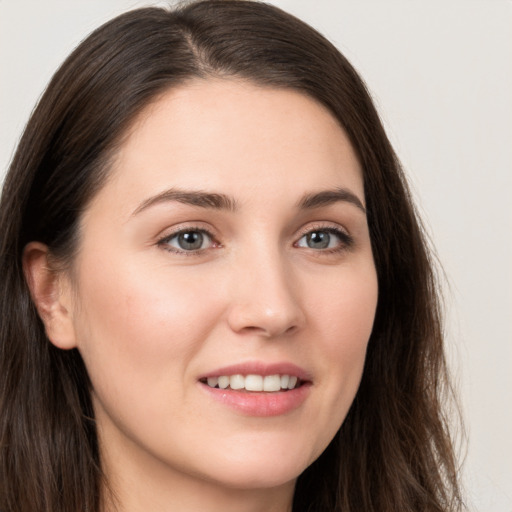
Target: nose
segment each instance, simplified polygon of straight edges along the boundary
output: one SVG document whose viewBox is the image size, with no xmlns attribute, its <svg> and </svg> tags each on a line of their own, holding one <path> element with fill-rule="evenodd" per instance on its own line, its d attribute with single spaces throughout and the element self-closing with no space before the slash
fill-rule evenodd
<svg viewBox="0 0 512 512">
<path fill-rule="evenodd" d="M 271 255 L 267 253 L 264 258 L 253 257 L 245 257 L 243 261 L 235 266 L 239 267 L 231 274 L 232 282 L 231 288 L 233 292 L 230 302 L 230 308 L 228 314 L 228 322 L 231 329 L 240 334 L 254 334 L 261 337 L 274 338 L 293 333 L 302 328 L 305 322 L 305 314 L 301 305 L 299 285 L 289 265 L 277 254 Z"/>
</svg>

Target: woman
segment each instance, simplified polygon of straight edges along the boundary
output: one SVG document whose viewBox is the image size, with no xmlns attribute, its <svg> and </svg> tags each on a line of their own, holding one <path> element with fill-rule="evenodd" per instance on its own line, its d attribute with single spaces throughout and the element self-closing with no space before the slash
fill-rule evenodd
<svg viewBox="0 0 512 512">
<path fill-rule="evenodd" d="M 461 509 L 454 456 L 441 408 L 441 394 L 446 381 L 436 285 L 426 245 L 397 160 L 362 81 L 340 53 L 313 29 L 276 8 L 255 2 L 217 0 L 194 3 L 173 11 L 151 8 L 128 12 L 98 29 L 71 54 L 53 79 L 28 124 L 5 181 L 0 212 L 2 300 L 1 349 L 0 508 L 4 511 L 266 510 L 285 511 L 452 511 Z"/>
</svg>

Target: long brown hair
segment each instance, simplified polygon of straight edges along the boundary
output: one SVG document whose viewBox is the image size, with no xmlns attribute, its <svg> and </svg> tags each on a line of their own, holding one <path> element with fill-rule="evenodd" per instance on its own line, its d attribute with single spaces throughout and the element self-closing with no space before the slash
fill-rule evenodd
<svg viewBox="0 0 512 512">
<path fill-rule="evenodd" d="M 314 29 L 277 8 L 258 2 L 231 0 L 205 0 L 174 9 L 144 8 L 123 14 L 96 30 L 75 50 L 56 73 L 28 123 L 5 180 L 0 208 L 0 508 L 5 512 L 98 512 L 104 485 L 87 373 L 78 351 L 60 351 L 49 342 L 31 299 L 21 266 L 23 247 L 31 240 L 43 241 L 55 257 L 68 262 L 78 248 L 80 216 L 109 173 L 109 162 L 136 115 L 164 91 L 193 78 L 238 77 L 258 84 L 301 91 L 325 105 L 345 129 L 362 164 L 370 233 L 379 283 L 378 305 L 360 389 L 342 427 L 323 454 L 297 480 L 293 511 L 394 512 L 452 512 L 462 509 L 455 459 L 442 407 L 447 382 L 437 286 L 430 254 L 399 164 L 362 80 L 339 51 Z"/>
</svg>

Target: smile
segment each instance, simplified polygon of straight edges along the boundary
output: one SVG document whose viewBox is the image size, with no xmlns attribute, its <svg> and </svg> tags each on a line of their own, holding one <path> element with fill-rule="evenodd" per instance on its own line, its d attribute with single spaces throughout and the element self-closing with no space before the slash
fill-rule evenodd
<svg viewBox="0 0 512 512">
<path fill-rule="evenodd" d="M 291 390 L 300 387 L 301 381 L 297 376 L 285 374 L 265 375 L 250 374 L 246 375 L 238 374 L 232 375 L 223 375 L 210 377 L 200 380 L 212 388 L 228 389 L 235 390 L 253 392 L 278 392 Z"/>
<path fill-rule="evenodd" d="M 313 376 L 306 370 L 289 362 L 282 362 L 270 363 L 259 361 L 248 361 L 215 369 L 198 377 L 198 382 L 208 398 L 244 416 L 267 417 L 287 414 L 301 407 L 310 394 L 313 387 Z"/>
</svg>

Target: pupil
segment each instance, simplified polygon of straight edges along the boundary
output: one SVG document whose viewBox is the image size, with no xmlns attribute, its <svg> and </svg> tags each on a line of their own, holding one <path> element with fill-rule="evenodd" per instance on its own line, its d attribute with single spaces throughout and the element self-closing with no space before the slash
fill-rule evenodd
<svg viewBox="0 0 512 512">
<path fill-rule="evenodd" d="M 203 243 L 203 235 L 198 232 L 187 232 L 179 235 L 179 244 L 182 249 L 193 250 L 200 249 Z"/>
<path fill-rule="evenodd" d="M 310 248 L 323 249 L 329 246 L 330 239 L 330 235 L 325 232 L 312 232 L 308 237 L 308 245 Z"/>
</svg>

